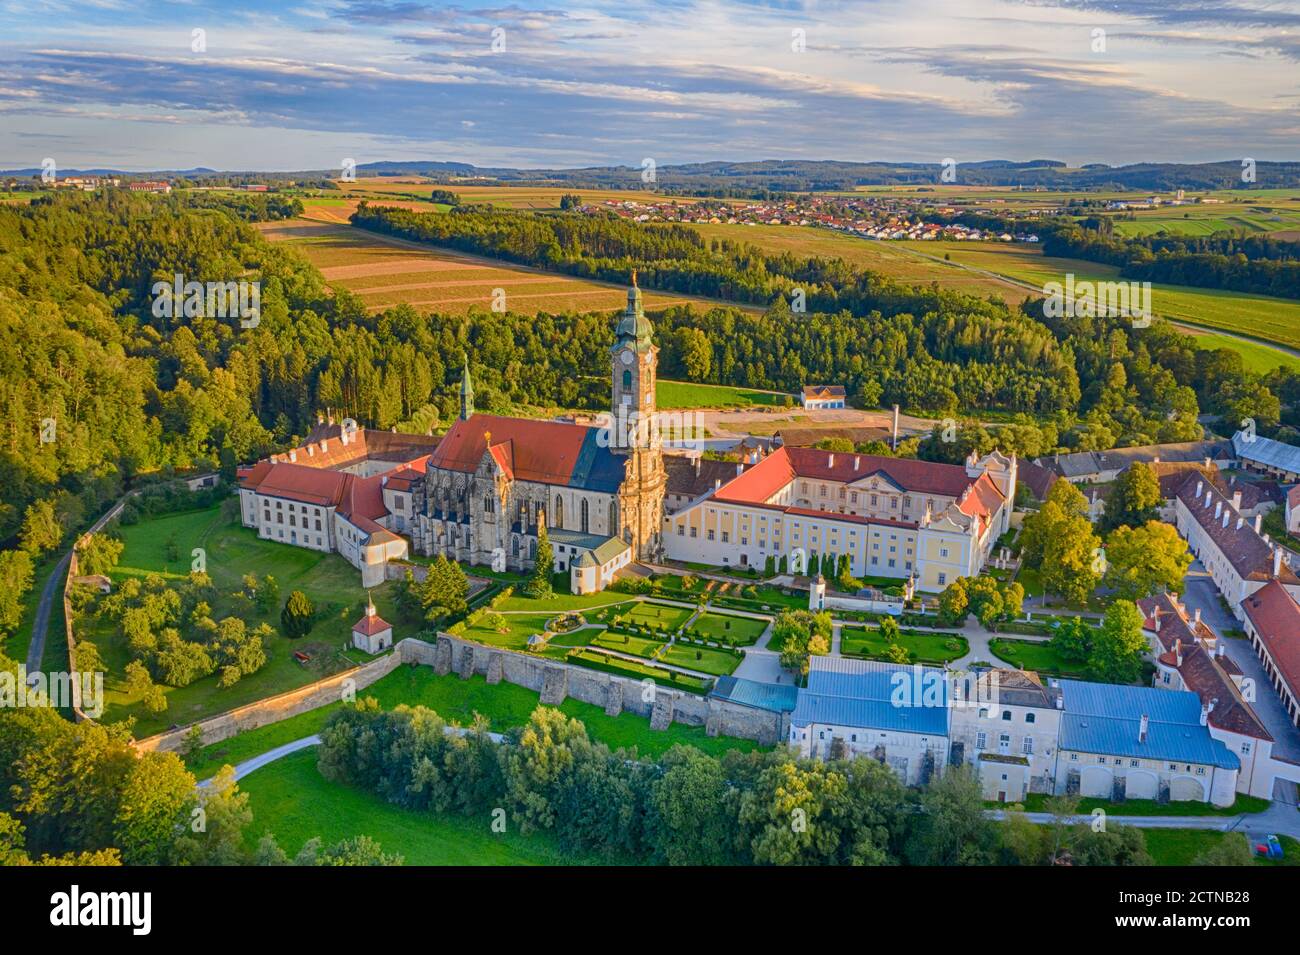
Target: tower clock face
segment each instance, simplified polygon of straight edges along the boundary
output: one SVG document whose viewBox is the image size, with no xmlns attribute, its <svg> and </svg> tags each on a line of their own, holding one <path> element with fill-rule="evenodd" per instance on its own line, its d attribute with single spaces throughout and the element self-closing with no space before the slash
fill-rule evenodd
<svg viewBox="0 0 1300 955">
<path fill-rule="evenodd" d="M 631 352 L 626 350 L 621 353 L 621 361 L 625 364 L 631 364 L 633 360 L 633 356 Z"/>
</svg>

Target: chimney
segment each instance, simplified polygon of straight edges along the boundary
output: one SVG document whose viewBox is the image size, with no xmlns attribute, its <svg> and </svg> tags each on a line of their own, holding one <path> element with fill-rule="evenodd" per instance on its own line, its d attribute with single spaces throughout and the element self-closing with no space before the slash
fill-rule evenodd
<svg viewBox="0 0 1300 955">
<path fill-rule="evenodd" d="M 1225 510 L 1222 515 L 1222 528 L 1227 529 L 1229 523 L 1230 513 L 1229 511 Z"/>
<path fill-rule="evenodd" d="M 1221 515 L 1223 510 L 1221 501 L 1216 503 L 1214 514 L 1215 519 L 1218 519 Z"/>
<path fill-rule="evenodd" d="M 828 468 L 833 468 L 834 464 L 835 457 L 834 453 L 828 454 L 828 459 L 827 464 Z"/>
<path fill-rule="evenodd" d="M 1199 607 L 1195 609 L 1194 616 L 1194 626 L 1199 626 L 1201 619 L 1201 610 Z"/>
<path fill-rule="evenodd" d="M 296 449 L 291 449 L 289 453 L 289 460 L 292 464 L 292 462 L 296 462 L 296 456 L 297 452 Z"/>
<path fill-rule="evenodd" d="M 697 477 L 700 474 L 701 464 L 701 456 L 697 456 L 694 460 L 694 470 Z"/>
<path fill-rule="evenodd" d="M 1204 467 L 1208 470 L 1212 465 L 1212 460 L 1208 455 L 1204 460 Z"/>
<path fill-rule="evenodd" d="M 1278 546 L 1273 549 L 1273 572 L 1272 576 L 1275 578 L 1280 578 L 1283 555 L 1282 548 Z"/>
<path fill-rule="evenodd" d="M 1226 649 L 1225 643 L 1221 640 L 1217 642 L 1216 655 L 1220 658 L 1224 658 Z"/>
<path fill-rule="evenodd" d="M 1257 513 L 1255 517 L 1254 524 L 1254 530 L 1257 535 L 1261 532 L 1262 513 Z"/>
<path fill-rule="evenodd" d="M 1242 497 L 1242 491 L 1237 491 L 1233 493 L 1232 504 L 1234 509 L 1239 511 L 1241 507 Z"/>
<path fill-rule="evenodd" d="M 1142 714 L 1140 720 L 1138 738 L 1138 743 L 1145 743 L 1147 738 L 1149 727 L 1149 718 L 1147 714 Z"/>
<path fill-rule="evenodd" d="M 328 439 L 322 439 L 319 444 L 322 453 L 328 453 Z"/>
<path fill-rule="evenodd" d="M 1176 667 L 1181 668 L 1183 661 L 1181 639 L 1176 639 L 1174 651 L 1175 655 Z"/>
<path fill-rule="evenodd" d="M 743 473 L 744 469 L 744 465 L 743 461 L 736 463 L 736 475 L 739 476 Z"/>
<path fill-rule="evenodd" d="M 853 468 L 855 472 L 859 469 L 860 461 L 860 457 L 855 455 L 854 459 Z"/>
<path fill-rule="evenodd" d="M 1239 531 L 1241 530 L 1244 524 L 1244 518 L 1238 516 L 1236 523 L 1236 530 Z"/>
<path fill-rule="evenodd" d="M 1200 496 L 1203 490 L 1203 486 L 1204 482 L 1202 480 L 1198 480 L 1196 487 L 1195 496 L 1198 497 Z"/>
<path fill-rule="evenodd" d="M 720 489 L 721 483 L 721 479 L 715 479 L 714 484 L 714 491 Z"/>
<path fill-rule="evenodd" d="M 1204 506 L 1208 509 L 1210 505 L 1211 501 L 1211 492 L 1207 489 L 1205 496 L 1205 502 Z"/>
</svg>

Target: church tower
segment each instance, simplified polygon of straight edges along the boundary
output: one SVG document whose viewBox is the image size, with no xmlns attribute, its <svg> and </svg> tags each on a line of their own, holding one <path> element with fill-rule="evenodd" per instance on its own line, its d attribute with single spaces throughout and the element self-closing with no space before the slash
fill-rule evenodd
<svg viewBox="0 0 1300 955">
<path fill-rule="evenodd" d="M 653 427 L 656 411 L 655 397 L 656 369 L 658 349 L 652 344 L 652 327 L 643 310 L 642 298 L 634 270 L 632 274 L 632 285 L 628 290 L 626 308 L 617 326 L 615 343 L 612 349 L 612 397 L 611 410 L 614 426 L 620 429 L 617 440 L 610 443 L 620 453 L 639 446 L 659 446 L 658 429 Z"/>
<path fill-rule="evenodd" d="M 464 363 L 460 391 L 460 420 L 467 420 L 474 415 L 473 391 L 467 356 Z"/>
<path fill-rule="evenodd" d="M 631 544 L 638 560 L 659 560 L 662 552 L 661 538 L 666 482 L 655 396 L 658 350 L 652 343 L 652 325 L 644 313 L 641 293 L 633 271 L 625 310 L 616 328 L 616 340 L 611 349 L 612 394 L 610 450 L 626 458 L 625 479 L 619 489 L 618 528 L 613 533 Z"/>
</svg>

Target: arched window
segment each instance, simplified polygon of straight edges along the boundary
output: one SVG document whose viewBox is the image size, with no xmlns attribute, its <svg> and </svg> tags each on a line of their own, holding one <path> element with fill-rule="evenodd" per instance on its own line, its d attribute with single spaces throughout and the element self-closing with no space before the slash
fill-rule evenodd
<svg viewBox="0 0 1300 955">
<path fill-rule="evenodd" d="M 495 505 L 493 496 L 489 494 L 484 499 L 484 511 L 488 514 L 493 514 L 494 512 Z"/>
<path fill-rule="evenodd" d="M 555 506 L 553 514 L 554 527 L 559 528 L 563 528 L 563 506 L 562 497 L 557 494 L 555 501 Z"/>
<path fill-rule="evenodd" d="M 589 507 L 587 499 L 583 498 L 580 505 L 580 530 L 584 533 L 589 533 Z"/>
<path fill-rule="evenodd" d="M 625 392 L 632 390 L 632 375 L 630 370 L 623 370 L 623 388 Z"/>
</svg>

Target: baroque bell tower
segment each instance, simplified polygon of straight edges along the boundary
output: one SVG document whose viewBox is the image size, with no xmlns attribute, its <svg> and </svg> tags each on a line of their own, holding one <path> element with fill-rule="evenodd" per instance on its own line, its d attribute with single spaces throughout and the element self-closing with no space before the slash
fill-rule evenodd
<svg viewBox="0 0 1300 955">
<path fill-rule="evenodd" d="M 662 550 L 661 538 L 666 475 L 662 458 L 660 429 L 655 400 L 658 349 L 652 343 L 653 327 L 644 313 L 641 292 L 634 269 L 626 308 L 617 326 L 615 342 L 611 349 L 612 383 L 610 450 L 627 458 L 624 481 L 619 490 L 619 527 L 616 534 L 632 545 L 639 560 L 659 560 Z"/>
</svg>

